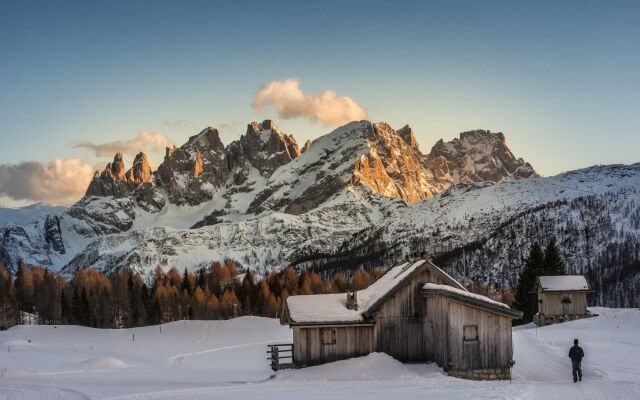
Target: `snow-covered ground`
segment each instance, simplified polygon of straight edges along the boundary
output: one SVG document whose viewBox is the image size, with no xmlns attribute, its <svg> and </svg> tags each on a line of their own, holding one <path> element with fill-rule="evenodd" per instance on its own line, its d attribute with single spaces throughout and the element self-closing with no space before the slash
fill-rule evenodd
<svg viewBox="0 0 640 400">
<path fill-rule="evenodd" d="M 640 364 L 637 359 L 640 352 L 640 311 L 636 309 L 594 309 L 600 317 L 540 328 L 525 326 L 514 329 L 515 365 L 513 382 L 474 382 L 448 377 L 434 364 L 403 364 L 383 354 L 372 354 L 368 356 L 300 370 L 285 370 L 273 375 L 266 359 L 266 343 L 291 341 L 291 331 L 271 318 L 244 317 L 229 321 L 191 321 L 125 330 L 101 330 L 72 326 L 20 326 L 0 333 L 0 399 L 246 399 L 250 398 L 271 399 L 362 399 L 417 398 L 424 399 L 640 399 Z M 586 354 L 583 364 L 584 381 L 575 385 L 571 380 L 570 363 L 566 355 L 574 337 L 580 338 Z"/>
</svg>

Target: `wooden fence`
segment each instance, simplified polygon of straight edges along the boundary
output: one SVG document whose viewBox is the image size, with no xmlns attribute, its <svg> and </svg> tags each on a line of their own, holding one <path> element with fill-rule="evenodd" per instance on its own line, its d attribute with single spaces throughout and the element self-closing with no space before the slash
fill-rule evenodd
<svg viewBox="0 0 640 400">
<path fill-rule="evenodd" d="M 270 362 L 272 370 L 276 371 L 281 369 L 290 368 L 294 368 L 296 367 L 293 361 L 293 343 L 288 343 L 284 344 L 270 344 L 266 346 L 268 347 L 267 354 L 269 354 L 268 359 Z"/>
</svg>

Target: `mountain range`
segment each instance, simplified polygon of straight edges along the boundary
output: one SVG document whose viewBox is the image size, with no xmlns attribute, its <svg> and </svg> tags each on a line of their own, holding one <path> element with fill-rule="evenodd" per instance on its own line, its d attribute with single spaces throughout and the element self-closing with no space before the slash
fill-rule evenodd
<svg viewBox="0 0 640 400">
<path fill-rule="evenodd" d="M 97 171 L 81 200 L 65 209 L 41 209 L 30 218 L 15 218 L 8 212 L 0 213 L 0 262 L 13 268 L 21 261 L 69 273 L 77 267 L 95 267 L 108 273 L 125 266 L 149 278 L 156 265 L 195 270 L 215 260 L 233 259 L 243 267 L 261 272 L 288 265 L 330 272 L 373 266 L 386 266 L 417 253 L 428 255 L 457 277 L 513 287 L 531 242 L 557 239 L 570 272 L 587 274 L 598 293 L 598 303 L 610 305 L 637 305 L 640 301 L 640 164 L 597 166 L 549 177 L 540 177 L 530 164 L 512 154 L 503 134 L 482 130 L 464 132 L 451 142 L 438 141 L 427 154 L 422 152 L 410 126 L 395 129 L 383 122 L 356 121 L 300 146 L 294 136 L 282 132 L 272 120 L 250 123 L 245 134 L 225 147 L 216 128 L 206 128 L 179 147 L 168 147 L 162 164 L 153 172 L 144 153 L 137 154 L 129 169 L 120 153 L 101 171 Z"/>
</svg>

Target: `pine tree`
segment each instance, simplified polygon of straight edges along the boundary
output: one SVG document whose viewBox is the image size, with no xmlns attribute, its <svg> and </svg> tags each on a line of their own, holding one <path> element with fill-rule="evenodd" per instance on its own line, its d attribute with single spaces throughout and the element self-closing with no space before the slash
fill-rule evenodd
<svg viewBox="0 0 640 400">
<path fill-rule="evenodd" d="M 18 270 L 16 276 L 16 283 L 15 281 L 17 299 L 19 304 L 19 309 L 30 313 L 33 312 L 34 298 L 34 293 L 33 276 L 30 268 L 23 263 L 21 261 L 18 266 Z"/>
<path fill-rule="evenodd" d="M 531 293 L 535 289 L 536 278 L 543 273 L 544 265 L 544 255 L 538 242 L 532 244 L 530 255 L 525 261 L 525 265 L 520 275 L 518 285 L 515 296 L 514 308 L 523 312 L 523 316 L 519 323 L 527 323 L 532 321 L 534 315 L 537 311 L 537 299 L 535 295 Z"/>
<path fill-rule="evenodd" d="M 17 323 L 17 309 L 15 295 L 15 289 L 11 275 L 7 268 L 0 266 L 0 330 L 7 329 Z"/>
<path fill-rule="evenodd" d="M 194 274 L 189 273 L 185 267 L 181 284 L 181 289 L 182 291 L 186 291 L 191 295 L 193 294 L 196 278 L 192 275 Z"/>
<path fill-rule="evenodd" d="M 552 238 L 548 244 L 545 250 L 544 256 L 544 260 L 543 275 L 566 275 L 566 272 L 564 262 L 556 245 L 555 238 Z"/>
</svg>

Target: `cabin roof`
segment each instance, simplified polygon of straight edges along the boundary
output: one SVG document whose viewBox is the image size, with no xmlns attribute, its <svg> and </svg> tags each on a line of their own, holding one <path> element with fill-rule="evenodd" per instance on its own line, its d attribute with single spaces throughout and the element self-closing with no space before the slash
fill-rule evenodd
<svg viewBox="0 0 640 400">
<path fill-rule="evenodd" d="M 436 266 L 426 260 L 419 260 L 399 264 L 391 268 L 367 288 L 357 292 L 357 298 L 358 310 L 347 309 L 346 304 L 347 297 L 345 293 L 332 294 L 302 295 L 291 296 L 287 298 L 285 310 L 291 323 L 296 324 L 357 323 L 363 322 L 393 294 L 414 276 L 414 274 L 426 268 L 434 268 L 453 285 L 457 285 L 461 290 L 465 291 L 464 287 Z"/>
<path fill-rule="evenodd" d="M 517 319 L 522 317 L 522 312 L 511 309 L 508 305 L 491 299 L 485 296 L 458 289 L 448 285 L 441 285 L 432 283 L 428 283 L 423 286 L 423 291 L 427 293 L 433 293 L 449 297 L 462 302 L 485 310 Z"/>
<path fill-rule="evenodd" d="M 580 275 L 566 275 L 562 276 L 538 276 L 538 286 L 544 291 L 589 291 L 590 288 L 584 276 Z"/>
</svg>

